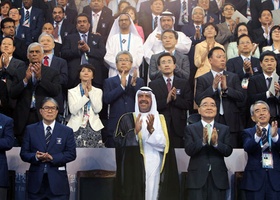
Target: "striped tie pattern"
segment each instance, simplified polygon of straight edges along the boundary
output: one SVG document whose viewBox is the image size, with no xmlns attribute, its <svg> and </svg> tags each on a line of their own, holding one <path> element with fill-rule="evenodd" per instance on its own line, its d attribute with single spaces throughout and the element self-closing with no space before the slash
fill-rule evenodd
<svg viewBox="0 0 280 200">
<path fill-rule="evenodd" d="M 30 15 L 29 11 L 27 10 L 25 14 L 25 18 L 24 23 L 23 25 L 27 27 L 29 27 L 29 23 Z"/>
<path fill-rule="evenodd" d="M 51 137 L 51 128 L 49 125 L 46 129 L 47 133 L 46 134 L 46 145 L 48 145 L 50 141 Z"/>
</svg>

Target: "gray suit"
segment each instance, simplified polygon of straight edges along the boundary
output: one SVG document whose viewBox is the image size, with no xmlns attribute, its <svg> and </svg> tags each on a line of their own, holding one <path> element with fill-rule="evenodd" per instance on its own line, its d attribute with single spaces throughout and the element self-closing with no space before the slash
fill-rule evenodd
<svg viewBox="0 0 280 200">
<path fill-rule="evenodd" d="M 188 81 L 189 80 L 190 72 L 190 64 L 188 56 L 181 53 L 177 51 L 175 51 L 174 55 L 176 59 L 176 67 L 174 71 L 175 76 L 176 76 L 183 79 Z M 161 72 L 159 71 L 157 61 L 160 55 L 166 52 L 162 52 L 157 54 L 152 55 L 150 62 L 149 71 L 149 78 L 152 80 L 154 80 L 162 76 Z"/>
</svg>

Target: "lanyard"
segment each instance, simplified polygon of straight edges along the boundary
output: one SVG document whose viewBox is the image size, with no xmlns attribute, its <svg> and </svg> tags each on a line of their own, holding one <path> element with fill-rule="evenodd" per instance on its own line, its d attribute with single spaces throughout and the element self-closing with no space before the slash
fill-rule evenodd
<svg viewBox="0 0 280 200">
<path fill-rule="evenodd" d="M 119 34 L 119 38 L 120 42 L 121 51 L 123 51 L 123 45 L 122 47 L 123 43 L 122 45 L 123 41 L 122 43 L 122 38 L 121 34 Z M 128 43 L 127 47 L 127 51 L 129 51 L 130 45 L 131 33 L 129 33 Z M 125 40 L 125 39 L 124 38 L 124 40 Z"/>
<path fill-rule="evenodd" d="M 91 103 L 89 100 L 86 104 L 87 108 L 87 112 L 88 110 L 89 112 Z M 84 89 L 82 88 L 82 84 L 80 84 L 80 89 L 82 97 L 84 94 Z"/>
</svg>

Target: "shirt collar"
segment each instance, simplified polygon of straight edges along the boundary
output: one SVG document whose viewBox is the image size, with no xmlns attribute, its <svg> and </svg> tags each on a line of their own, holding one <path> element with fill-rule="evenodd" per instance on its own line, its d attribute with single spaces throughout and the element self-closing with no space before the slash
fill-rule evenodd
<svg viewBox="0 0 280 200">
<path fill-rule="evenodd" d="M 55 123 L 55 119 L 50 125 L 45 124 L 44 121 L 42 121 L 43 123 L 45 133 L 46 133 L 46 129 L 49 125 L 51 127 L 51 132 L 52 134 L 54 129 Z"/>
<path fill-rule="evenodd" d="M 210 124 L 212 129 L 214 126 L 214 120 L 213 120 L 209 123 L 208 123 L 203 120 L 201 120 L 201 122 L 204 128 L 207 124 Z"/>
</svg>

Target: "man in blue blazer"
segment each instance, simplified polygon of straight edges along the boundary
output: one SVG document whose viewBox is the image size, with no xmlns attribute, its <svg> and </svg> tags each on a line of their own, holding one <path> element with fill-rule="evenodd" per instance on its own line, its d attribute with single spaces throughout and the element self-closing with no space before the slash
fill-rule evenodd
<svg viewBox="0 0 280 200">
<path fill-rule="evenodd" d="M 13 127 L 13 119 L 10 118 L 2 114 L 0 114 L 0 158 L 1 162 L 0 167 L 0 199 L 2 200 L 6 200 L 7 198 L 7 189 L 9 185 L 8 182 L 9 177 L 8 174 L 8 168 L 6 155 L 6 151 L 10 150 L 13 146 L 14 142 Z"/>
<path fill-rule="evenodd" d="M 61 124 L 55 121 L 58 111 L 58 104 L 53 98 L 47 97 L 42 101 L 42 104 L 40 110 L 43 120 L 37 123 L 27 126 L 20 154 L 22 161 L 30 163 L 30 166 L 28 176 L 28 199 L 50 199 L 69 200 L 70 191 L 66 167 L 67 163 L 76 159 L 76 146 L 72 129 Z"/>
<path fill-rule="evenodd" d="M 226 191 L 229 187 L 227 168 L 225 164 L 224 158 L 230 156 L 233 150 L 230 144 L 230 134 L 229 127 L 216 122 L 215 117 L 217 114 L 217 106 L 215 101 L 212 97 L 204 96 L 198 105 L 199 105 L 198 111 L 201 116 L 201 121 L 195 123 L 185 127 L 185 152 L 190 156 L 190 160 L 188 168 L 188 177 L 186 182 L 187 194 L 187 199 L 194 200 L 200 200 L 204 199 L 215 200 L 226 200 Z"/>
<path fill-rule="evenodd" d="M 107 134 L 105 144 L 108 147 L 114 147 L 113 137 L 119 118 L 125 113 L 130 112 L 134 112 L 135 102 L 135 97 L 136 93 L 144 84 L 143 79 L 137 77 L 137 73 L 134 72 L 133 76 L 129 75 L 132 66 L 133 60 L 132 55 L 127 51 L 122 51 L 117 54 L 116 59 L 116 64 L 119 74 L 113 77 L 104 80 L 103 96 L 103 100 L 105 104 L 110 104 L 109 113 L 109 117 L 107 127 Z"/>
<path fill-rule="evenodd" d="M 254 127 L 246 129 L 242 132 L 243 140 L 243 145 L 244 149 L 247 153 L 248 159 L 241 184 L 241 189 L 245 189 L 246 199 L 251 200 L 275 200 L 279 199 L 280 193 L 280 186 L 279 182 L 280 176 L 280 142 L 279 137 L 280 131 L 278 128 L 277 121 L 273 121 L 269 125 L 270 117 L 270 109 L 267 103 L 261 100 L 256 102 L 251 106 L 250 110 L 252 119 L 256 124 Z"/>
<path fill-rule="evenodd" d="M 30 37 L 29 38 L 27 41 L 37 42 L 39 36 L 42 30 L 42 29 L 44 22 L 44 14 L 42 10 L 38 8 L 32 6 L 33 0 L 24 0 L 23 2 L 23 6 L 20 10 L 21 19 L 20 22 L 21 25 L 24 26 L 24 32 L 26 37 Z"/>
</svg>

